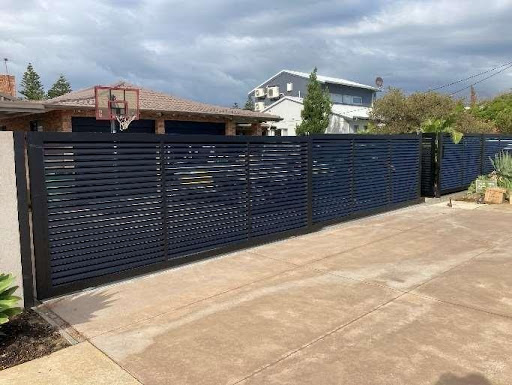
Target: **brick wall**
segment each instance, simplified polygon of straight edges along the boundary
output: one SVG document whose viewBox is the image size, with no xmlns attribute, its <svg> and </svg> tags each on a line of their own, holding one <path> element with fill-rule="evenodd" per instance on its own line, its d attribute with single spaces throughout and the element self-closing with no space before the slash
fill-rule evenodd
<svg viewBox="0 0 512 385">
<path fill-rule="evenodd" d="M 43 131 L 72 132 L 72 117 L 95 117 L 95 110 L 58 110 L 47 112 L 43 114 L 35 114 L 14 118 L 0 120 L 0 126 L 6 126 L 6 130 L 20 131 L 18 130 L 30 131 L 30 121 L 37 121 L 38 126 L 42 127 Z M 141 112 L 140 119 L 150 119 L 155 121 L 155 133 L 161 134 L 165 134 L 165 120 L 193 121 L 202 122 L 226 123 L 225 135 L 236 135 L 236 122 L 219 117 L 206 117 L 196 116 L 189 114 L 165 114 L 153 112 Z M 251 135 L 261 135 L 261 126 L 253 123 Z"/>
<path fill-rule="evenodd" d="M 15 77 L 11 75 L 0 74 L 0 92 L 3 93 L 8 94 L 14 97 L 16 97 L 16 92 Z"/>
</svg>

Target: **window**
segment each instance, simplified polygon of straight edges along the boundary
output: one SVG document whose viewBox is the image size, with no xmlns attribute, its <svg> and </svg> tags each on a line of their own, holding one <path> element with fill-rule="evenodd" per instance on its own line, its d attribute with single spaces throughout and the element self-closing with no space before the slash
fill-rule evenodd
<svg viewBox="0 0 512 385">
<path fill-rule="evenodd" d="M 7 131 L 7 127 L 5 126 L 0 126 L 0 131 Z"/>
<path fill-rule="evenodd" d="M 359 125 L 356 124 L 352 127 L 354 127 L 354 132 L 357 132 L 359 129 Z"/>
<path fill-rule="evenodd" d="M 347 95 L 343 95 L 343 102 L 344 104 L 348 104 L 361 105 L 363 102 L 362 97 L 358 96 Z"/>
<path fill-rule="evenodd" d="M 333 103 L 344 103 L 343 99 L 343 95 L 337 94 L 331 94 L 331 99 Z"/>
<path fill-rule="evenodd" d="M 362 97 L 357 96 L 353 96 L 352 99 L 352 103 L 354 104 L 358 104 L 358 105 L 362 104 Z"/>
</svg>

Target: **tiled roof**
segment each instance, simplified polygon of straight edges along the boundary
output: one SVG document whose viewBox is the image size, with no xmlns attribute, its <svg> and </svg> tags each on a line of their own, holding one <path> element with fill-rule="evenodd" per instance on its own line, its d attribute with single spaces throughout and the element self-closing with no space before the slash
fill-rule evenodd
<svg viewBox="0 0 512 385">
<path fill-rule="evenodd" d="M 139 89 L 140 107 L 141 111 L 149 111 L 179 113 L 224 116 L 235 118 L 237 117 L 262 121 L 276 121 L 281 119 L 280 117 L 273 115 L 240 109 L 236 109 L 225 107 L 207 104 L 180 98 L 174 96 L 133 85 L 123 81 L 108 86 L 110 87 L 129 88 L 135 88 Z M 43 103 L 49 108 L 62 107 L 76 107 L 95 108 L 94 86 L 88 88 L 71 92 L 61 96 L 47 100 Z"/>
</svg>

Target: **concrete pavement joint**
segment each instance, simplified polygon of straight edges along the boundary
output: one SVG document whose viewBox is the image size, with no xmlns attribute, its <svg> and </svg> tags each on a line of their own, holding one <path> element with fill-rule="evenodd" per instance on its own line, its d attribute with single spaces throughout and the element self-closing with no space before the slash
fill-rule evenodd
<svg viewBox="0 0 512 385">
<path fill-rule="evenodd" d="M 124 367 L 109 356 L 102 350 L 95 345 L 92 341 L 87 341 L 104 356 L 118 367 L 125 372 L 136 381 L 140 384 L 143 385 L 144 385 L 142 381 L 137 378 L 137 377 Z"/>
<path fill-rule="evenodd" d="M 305 268 L 316 271 L 320 273 L 325 273 L 336 277 L 341 278 L 359 283 L 365 284 L 371 286 L 375 286 L 406 294 L 407 292 L 402 290 L 390 287 L 384 284 L 380 284 L 375 282 L 363 280 L 334 273 L 320 268 L 316 268 L 309 265 L 310 264 L 299 265 L 286 261 L 288 263 L 294 265 L 298 267 Z M 281 261 L 281 260 L 270 257 L 263 255 L 254 253 L 254 254 L 262 257 L 271 259 L 277 261 Z M 336 254 L 332 256 L 339 255 Z M 312 261 L 315 262 L 317 261 Z"/>
<path fill-rule="evenodd" d="M 416 297 L 430 300 L 452 306 L 462 308 L 479 312 L 508 319 L 512 321 L 512 315 L 508 315 L 495 312 L 484 309 L 483 308 L 475 307 L 454 302 L 444 300 L 434 297 L 422 294 L 410 292 L 406 294 L 409 294 Z"/>
<path fill-rule="evenodd" d="M 222 291 L 210 296 L 206 297 L 200 299 L 175 308 L 170 309 L 147 317 L 135 320 L 134 322 L 116 328 L 110 329 L 93 336 L 94 337 L 87 338 L 83 336 L 86 340 L 92 343 L 91 340 L 97 337 L 135 325 L 155 318 L 163 315 L 172 313 L 200 303 L 223 295 L 240 289 L 265 280 L 270 279 L 285 273 L 298 269 L 301 266 L 294 266 L 294 267 L 266 277 L 241 285 Z"/>
<path fill-rule="evenodd" d="M 364 318 L 408 294 L 413 295 L 419 298 L 432 300 L 452 306 L 458 306 L 476 311 L 480 311 L 490 315 L 494 315 L 510 319 L 511 317 L 475 308 L 471 308 L 463 305 L 455 304 L 426 296 L 414 294 L 413 291 L 455 269 L 468 263 L 477 258 L 481 255 L 494 249 L 494 246 L 479 253 L 465 261 L 452 267 L 409 289 L 405 291 L 392 288 L 386 285 L 382 285 L 367 281 L 355 279 L 336 274 L 333 274 L 327 271 L 307 266 L 308 264 L 302 265 L 303 267 L 307 267 L 315 270 L 328 273 L 339 277 L 353 280 L 371 285 L 383 287 L 400 292 L 399 295 L 369 311 L 359 316 L 348 322 L 341 325 L 303 345 L 302 346 L 287 353 L 276 360 L 262 367 L 243 378 L 231 384 L 232 385 L 238 384 L 247 379 L 256 375 L 307 348 L 347 327 L 352 324 Z M 403 231 L 405 232 L 411 230 L 411 229 Z M 340 253 L 339 254 L 345 253 L 347 251 Z"/>
<path fill-rule="evenodd" d="M 369 311 L 339 326 L 303 345 L 298 348 L 291 351 L 282 356 L 278 359 L 254 371 L 246 377 L 240 379 L 235 382 L 231 383 L 231 385 L 235 385 L 240 383 L 245 380 L 256 375 L 288 358 L 333 334 L 345 328 L 376 311 L 377 311 L 405 295 L 407 293 L 403 293 L 389 300 Z"/>
</svg>

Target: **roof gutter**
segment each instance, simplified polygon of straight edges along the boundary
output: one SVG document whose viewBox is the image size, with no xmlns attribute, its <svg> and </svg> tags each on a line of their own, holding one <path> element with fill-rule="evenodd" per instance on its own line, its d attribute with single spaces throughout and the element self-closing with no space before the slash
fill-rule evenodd
<svg viewBox="0 0 512 385">
<path fill-rule="evenodd" d="M 193 115 L 207 117 L 214 117 L 239 121 L 255 121 L 259 122 L 270 121 L 280 121 L 283 119 L 279 116 L 268 114 L 251 116 L 247 115 L 224 114 L 205 112 L 182 111 L 172 110 L 161 110 L 149 109 L 141 108 L 140 110 L 145 112 L 149 112 L 167 114 L 174 114 Z M 95 109 L 95 106 L 86 105 L 80 106 L 63 105 L 51 104 L 42 104 L 40 105 L 48 110 L 68 110 L 87 109 L 91 110 Z"/>
</svg>

